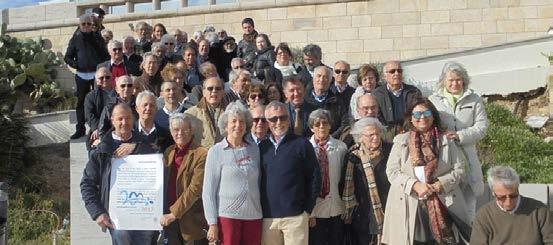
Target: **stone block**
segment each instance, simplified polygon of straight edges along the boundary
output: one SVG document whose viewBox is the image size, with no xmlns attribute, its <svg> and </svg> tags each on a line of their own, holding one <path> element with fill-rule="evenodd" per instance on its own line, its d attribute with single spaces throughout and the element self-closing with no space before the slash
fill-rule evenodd
<svg viewBox="0 0 553 245">
<path fill-rule="evenodd" d="M 427 56 L 431 56 L 440 55 L 452 52 L 454 51 L 454 49 L 442 48 L 437 48 L 435 49 L 427 49 Z"/>
<path fill-rule="evenodd" d="M 463 23 L 463 28 L 464 34 L 472 34 L 491 33 L 495 33 L 497 30 L 497 25 L 496 21 L 482 21 L 480 22 L 469 22 Z"/>
<path fill-rule="evenodd" d="M 313 30 L 307 32 L 307 39 L 309 42 L 318 41 L 323 41 L 328 40 L 328 30 Z"/>
<path fill-rule="evenodd" d="M 184 16 L 183 23 L 185 23 L 187 25 L 205 25 L 205 16 L 203 15 L 193 15 L 189 16 Z M 210 22 L 209 24 L 211 24 Z"/>
<path fill-rule="evenodd" d="M 358 29 L 359 33 L 359 39 L 365 40 L 368 39 L 380 39 L 382 36 L 382 27 L 362 27 Z"/>
<path fill-rule="evenodd" d="M 337 41 L 320 41 L 315 43 L 320 46 L 322 51 L 323 51 L 323 54 L 330 53 L 336 53 L 337 51 Z"/>
<path fill-rule="evenodd" d="M 267 10 L 267 18 L 270 20 L 278 20 L 287 19 L 287 8 L 271 8 Z"/>
<path fill-rule="evenodd" d="M 490 1 L 488 0 L 467 0 L 467 8 L 476 8 L 480 9 L 489 8 L 490 6 Z"/>
<path fill-rule="evenodd" d="M 276 32 L 272 31 L 269 35 L 268 33 L 269 39 L 270 39 L 272 44 L 276 46 L 279 43 L 284 41 L 282 40 L 281 39 L 281 32 Z M 236 34 L 235 36 L 237 36 Z"/>
<path fill-rule="evenodd" d="M 401 56 L 400 59 L 403 60 L 407 60 L 411 59 L 420 58 L 426 56 L 426 50 L 404 50 L 399 52 Z"/>
<path fill-rule="evenodd" d="M 392 14 L 375 14 L 371 16 L 371 20 L 372 26 L 377 26 L 392 25 Z"/>
<path fill-rule="evenodd" d="M 400 9 L 400 1 L 398 0 L 374 0 L 372 1 L 368 1 L 368 5 L 367 5 L 369 13 L 393 13 Z"/>
<path fill-rule="evenodd" d="M 461 23 L 441 23 L 437 24 L 431 24 L 431 29 L 432 35 L 438 36 L 439 35 L 458 35 L 463 34 L 463 24 Z"/>
<path fill-rule="evenodd" d="M 467 0 L 428 0 L 428 10 L 439 10 L 458 9 L 462 9 L 467 8 Z"/>
<path fill-rule="evenodd" d="M 464 9 L 462 10 L 452 10 L 450 14 L 451 14 L 451 22 L 462 22 L 477 21 L 481 21 L 482 19 L 482 10 L 480 9 Z"/>
<path fill-rule="evenodd" d="M 287 18 L 289 19 L 300 18 L 304 18 L 307 16 L 315 16 L 316 14 L 316 6 L 314 5 L 306 5 L 304 6 L 298 6 L 288 7 L 287 10 Z"/>
<path fill-rule="evenodd" d="M 392 14 L 392 22 L 394 25 L 413 24 L 417 24 L 421 23 L 421 16 L 419 12 L 405 12 L 401 13 L 396 13 Z"/>
<path fill-rule="evenodd" d="M 491 7 L 508 7 L 519 6 L 521 0 L 490 0 L 490 3 Z"/>
<path fill-rule="evenodd" d="M 511 7 L 508 9 L 509 15 L 509 19 L 523 19 L 534 18 L 538 17 L 538 8 L 534 6 L 527 6 L 523 7 Z M 551 13 L 552 15 L 553 13 L 553 8 L 550 9 Z M 540 7 L 540 11 L 542 10 L 542 7 Z M 543 8 L 547 8 L 548 7 L 543 7 Z"/>
<path fill-rule="evenodd" d="M 373 40 L 364 40 L 364 50 L 365 52 L 382 51 L 389 51 L 393 50 L 394 40 L 392 39 L 375 39 Z"/>
<path fill-rule="evenodd" d="M 369 11 L 369 2 L 367 1 L 358 1 L 356 2 L 348 2 L 346 5 L 347 15 L 363 15 L 373 13 Z"/>
<path fill-rule="evenodd" d="M 403 37 L 415 37 L 430 36 L 431 34 L 431 25 L 429 24 L 422 24 L 418 25 L 405 25 L 401 28 L 403 28 Z"/>
<path fill-rule="evenodd" d="M 532 32 L 521 32 L 519 33 L 506 33 L 507 42 L 519 41 L 524 40 L 535 38 L 537 36 L 536 33 Z"/>
<path fill-rule="evenodd" d="M 551 26 L 553 23 L 553 18 L 549 18 L 545 19 L 526 19 L 525 22 L 525 31 L 527 32 L 532 31 L 537 32 L 541 32 L 545 33 Z"/>
<path fill-rule="evenodd" d="M 340 28 L 336 29 L 332 29 L 328 30 L 329 40 L 353 40 L 358 39 L 358 29 L 356 28 Z"/>
<path fill-rule="evenodd" d="M 212 24 L 224 23 L 224 14 L 222 13 L 212 13 L 210 14 L 206 14 L 204 15 L 205 21 L 205 23 Z"/>
<path fill-rule="evenodd" d="M 284 41 L 291 42 L 307 42 L 307 32 L 305 31 L 288 31 L 285 36 L 284 39 Z"/>
<path fill-rule="evenodd" d="M 246 12 L 247 16 L 254 19 L 254 20 L 257 25 L 257 21 L 260 20 L 267 20 L 268 13 L 267 9 L 258 9 L 254 10 L 250 10 Z"/>
<path fill-rule="evenodd" d="M 522 20 L 498 20 L 497 23 L 497 31 L 499 32 L 514 33 L 519 32 L 523 32 L 524 30 L 524 21 Z"/>
<path fill-rule="evenodd" d="M 181 17 L 173 17 L 169 19 L 170 26 L 171 26 L 174 28 L 179 28 L 179 29 L 186 25 L 190 25 L 192 23 L 185 23 L 184 16 L 179 16 Z M 210 17 L 209 18 L 206 16 L 210 15 L 214 15 L 212 14 L 207 14 L 209 15 L 205 15 L 205 19 L 204 22 L 207 23 L 211 24 L 220 23 L 218 22 L 214 22 L 210 21 L 213 19 Z M 222 14 L 220 14 L 221 16 L 221 20 L 222 18 Z"/>
<path fill-rule="evenodd" d="M 227 12 L 223 13 L 223 18 L 225 23 L 241 23 L 241 22 L 245 17 L 249 17 L 248 13 L 247 13 L 244 11 L 235 11 L 231 12 Z"/>
<path fill-rule="evenodd" d="M 326 4 L 316 5 L 316 16 L 324 17 L 335 16 L 345 16 L 347 13 L 347 4 L 345 3 L 336 3 L 332 4 Z"/>
<path fill-rule="evenodd" d="M 538 17 L 541 18 L 552 18 L 553 16 L 553 6 L 540 6 L 538 12 Z"/>
<path fill-rule="evenodd" d="M 373 51 L 375 52 L 370 52 L 370 62 L 373 63 L 381 63 L 392 60 L 399 60 L 400 58 L 400 51 Z"/>
<path fill-rule="evenodd" d="M 335 50 L 339 53 L 358 52 L 363 52 L 363 40 L 344 40 L 342 41 L 337 41 L 336 46 L 337 50 Z"/>
<path fill-rule="evenodd" d="M 438 36 L 434 37 L 421 37 L 421 48 L 426 49 L 440 49 L 449 48 L 449 40 L 447 36 Z"/>
<path fill-rule="evenodd" d="M 345 57 L 339 57 L 339 59 L 346 60 L 351 65 L 359 65 L 363 64 L 370 63 L 371 59 L 370 58 L 370 53 L 356 52 L 353 52 L 349 53 L 345 53 Z M 338 59 L 336 60 L 329 64 L 334 64 Z"/>
<path fill-rule="evenodd" d="M 44 5 L 45 19 L 46 20 L 50 20 L 69 19 L 77 17 L 76 7 L 75 4 L 71 3 L 59 3 L 57 4 L 50 4 Z"/>
<path fill-rule="evenodd" d="M 382 38 L 395 38 L 402 37 L 403 34 L 402 33 L 403 29 L 402 26 L 398 25 L 399 26 L 383 26 L 382 29 Z"/>
<path fill-rule="evenodd" d="M 519 0 L 520 2 L 519 1 L 520 6 L 537 6 L 553 4 L 553 0 Z"/>
<path fill-rule="evenodd" d="M 508 8 L 489 8 L 487 9 L 482 9 L 482 19 L 485 21 L 490 20 L 488 21 L 497 20 L 504 20 L 509 18 L 509 13 Z"/>
<path fill-rule="evenodd" d="M 505 43 L 507 39 L 506 38 L 506 34 L 504 33 L 495 33 L 493 34 L 485 34 L 481 35 L 482 41 L 482 46 L 490 46 Z"/>
<path fill-rule="evenodd" d="M 401 50 L 399 51 L 408 50 L 417 50 L 421 48 L 421 44 L 420 39 L 419 37 L 413 37 L 409 38 L 404 38 L 394 39 L 394 50 Z"/>
<path fill-rule="evenodd" d="M 474 48 L 482 46 L 482 40 L 480 35 L 457 35 L 455 36 L 450 36 L 449 39 L 449 47 L 452 48 Z"/>
<path fill-rule="evenodd" d="M 293 24 L 293 28 L 297 30 L 307 30 L 322 29 L 323 27 L 323 20 L 319 17 L 312 17 L 314 18 L 309 18 L 293 19 L 291 20 Z"/>
<path fill-rule="evenodd" d="M 53 28 L 49 29 L 44 29 L 43 31 L 43 35 L 45 36 L 56 35 L 60 35 L 61 33 L 61 29 L 59 28 Z"/>
<path fill-rule="evenodd" d="M 265 21 L 255 21 L 255 29 L 260 33 L 264 33 L 266 34 L 271 32 L 271 21 L 263 20 Z"/>
<path fill-rule="evenodd" d="M 352 20 L 352 27 L 358 27 L 371 26 L 372 22 L 371 19 L 372 19 L 371 15 L 354 15 L 356 16 L 351 16 Z"/>
<path fill-rule="evenodd" d="M 285 31 L 294 30 L 293 20 L 272 20 L 271 23 L 271 30 L 274 31 Z"/>
<path fill-rule="evenodd" d="M 323 29 L 340 28 L 348 28 L 352 26 L 351 21 L 351 16 L 342 16 L 338 17 L 323 17 Z"/>
<path fill-rule="evenodd" d="M 423 11 L 427 9 L 428 0 L 400 0 L 399 4 L 400 6 L 400 12 L 414 12 Z"/>
<path fill-rule="evenodd" d="M 446 10 L 441 10 L 437 11 L 427 11 L 421 12 L 421 23 L 446 23 L 450 22 L 450 11 Z"/>
</svg>

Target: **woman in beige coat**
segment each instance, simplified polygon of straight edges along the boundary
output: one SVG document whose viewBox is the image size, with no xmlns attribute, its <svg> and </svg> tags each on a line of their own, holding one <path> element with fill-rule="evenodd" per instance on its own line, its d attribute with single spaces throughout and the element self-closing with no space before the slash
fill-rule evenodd
<svg viewBox="0 0 553 245">
<path fill-rule="evenodd" d="M 470 221 L 474 220 L 475 214 L 477 197 L 483 194 L 484 188 L 483 176 L 481 168 L 481 164 L 478 158 L 476 148 L 476 143 L 480 140 L 485 137 L 488 124 L 487 116 L 482 99 L 479 95 L 475 94 L 473 90 L 469 89 L 470 79 L 465 69 L 461 64 L 454 62 L 448 62 L 443 67 L 437 87 L 436 92 L 428 98 L 436 107 L 440 114 L 440 118 L 443 126 L 447 127 L 446 135 L 449 139 L 454 141 L 459 147 L 461 156 L 465 157 L 468 165 L 466 177 L 462 182 L 461 186 L 468 208 Z"/>
<path fill-rule="evenodd" d="M 411 129 L 406 133 L 396 136 L 387 165 L 386 172 L 391 185 L 387 200 L 382 239 L 382 243 L 395 245 L 406 244 L 425 244 L 435 242 L 439 244 L 456 244 L 457 239 L 457 230 L 452 221 L 452 215 L 467 223 L 467 213 L 463 196 L 459 184 L 465 173 L 464 170 L 465 162 L 458 157 L 458 149 L 440 130 L 440 119 L 437 111 L 429 100 L 421 98 L 416 100 L 413 106 L 409 108 L 406 115 L 412 115 L 406 120 L 406 128 Z"/>
</svg>

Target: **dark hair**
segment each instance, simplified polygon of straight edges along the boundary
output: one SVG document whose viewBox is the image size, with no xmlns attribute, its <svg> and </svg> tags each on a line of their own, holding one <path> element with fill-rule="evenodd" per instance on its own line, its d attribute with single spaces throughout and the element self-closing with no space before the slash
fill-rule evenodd
<svg viewBox="0 0 553 245">
<path fill-rule="evenodd" d="M 244 18 L 241 23 L 242 25 L 246 23 L 250 24 L 253 28 L 255 26 L 254 23 L 253 19 L 249 17 L 245 18 Z"/>
<path fill-rule="evenodd" d="M 104 11 L 103 9 L 99 7 L 96 7 L 92 9 L 92 13 L 99 14 L 97 15 L 102 16 L 106 15 L 105 9 Z"/>
<path fill-rule="evenodd" d="M 282 50 L 284 52 L 288 53 L 288 54 L 291 58 L 292 60 L 293 58 L 293 54 L 291 50 L 286 42 L 282 42 L 276 47 L 275 52 L 275 54 L 278 53 L 279 50 Z"/>
<path fill-rule="evenodd" d="M 272 45 L 269 38 L 266 34 L 262 33 L 263 34 L 257 34 L 259 35 L 255 38 L 261 37 L 265 40 L 267 48 L 271 48 L 272 46 Z"/>
<path fill-rule="evenodd" d="M 265 103 L 262 104 L 266 104 L 268 103 L 267 98 L 267 91 L 264 84 L 256 83 L 255 83 L 251 85 L 247 95 L 249 99 L 249 95 L 254 92 L 259 93 L 263 96 L 263 100 L 265 100 Z"/>
<path fill-rule="evenodd" d="M 287 76 L 283 77 L 282 86 L 283 87 L 287 86 L 288 83 L 297 83 L 301 84 L 305 89 L 305 87 L 303 83 L 298 75 L 289 75 L 291 76 Z"/>
<path fill-rule="evenodd" d="M 167 34 L 167 30 L 165 26 L 161 23 L 158 23 L 154 25 L 152 29 L 152 31 L 155 31 L 156 26 L 157 27 L 161 27 L 163 30 L 163 35 Z"/>
<path fill-rule="evenodd" d="M 378 70 L 376 66 L 371 64 L 364 64 L 360 66 L 358 71 L 357 80 L 357 81 L 360 86 L 362 83 L 363 78 L 366 76 L 368 76 L 369 72 L 373 72 L 376 78 L 377 86 L 379 85 L 380 77 Z"/>
<path fill-rule="evenodd" d="M 267 85 L 271 83 L 275 83 L 279 84 L 282 83 L 281 76 L 279 78 L 278 74 L 280 71 L 272 66 L 268 66 L 264 68 L 263 69 L 263 82 L 266 86 Z"/>
<path fill-rule="evenodd" d="M 432 111 L 433 120 L 432 125 L 436 126 L 440 132 L 444 132 L 441 123 L 440 116 L 438 111 L 431 101 L 428 99 L 423 97 L 419 97 L 415 99 L 415 101 L 408 108 L 405 114 L 404 121 L 404 128 L 407 130 L 414 130 L 414 127 L 411 122 L 412 113 L 415 107 L 419 105 L 425 106 L 426 107 Z"/>
<path fill-rule="evenodd" d="M 285 98 L 282 87 L 280 84 L 276 83 L 268 83 L 270 84 L 266 85 L 267 98 L 266 101 L 269 102 L 268 93 L 269 93 L 269 89 L 273 87 L 276 88 L 280 96 L 280 102 L 283 102 Z"/>
</svg>

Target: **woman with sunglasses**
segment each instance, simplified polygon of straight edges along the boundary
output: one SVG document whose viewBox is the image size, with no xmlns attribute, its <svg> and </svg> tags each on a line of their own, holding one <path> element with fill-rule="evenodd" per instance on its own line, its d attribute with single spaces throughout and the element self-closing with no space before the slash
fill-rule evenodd
<svg viewBox="0 0 553 245">
<path fill-rule="evenodd" d="M 319 165 L 321 176 L 321 190 L 317 196 L 316 203 L 310 215 L 309 222 L 309 244 L 316 245 L 323 245 L 342 244 L 344 224 L 342 218 L 345 210 L 344 203 L 340 197 L 339 188 L 338 186 L 341 180 L 341 174 L 344 163 L 344 158 L 347 152 L 347 147 L 343 142 L 332 137 L 330 133 L 331 125 L 331 114 L 328 110 L 318 109 L 310 113 L 308 120 L 308 125 L 313 134 L 309 140 L 315 150 L 316 155 Z"/>
<path fill-rule="evenodd" d="M 464 198 L 459 185 L 465 174 L 465 163 L 459 156 L 458 148 L 441 129 L 440 117 L 435 107 L 428 99 L 418 98 L 407 110 L 405 121 L 405 127 L 408 131 L 395 137 L 387 165 L 386 173 L 391 184 L 385 209 L 382 239 L 381 243 L 390 244 L 458 244 L 458 228 L 466 226 L 469 222 Z"/>
<path fill-rule="evenodd" d="M 218 126 L 224 137 L 221 141 L 214 145 L 208 152 L 205 171 L 202 197 L 205 213 L 205 217 L 209 225 L 207 239 L 213 243 L 220 239 L 222 245 L 260 245 L 261 239 L 262 213 L 259 188 L 260 178 L 260 158 L 259 149 L 256 143 L 248 140 L 249 130 L 252 126 L 252 116 L 246 107 L 239 100 L 230 103 L 218 121 Z"/>
<path fill-rule="evenodd" d="M 250 85 L 249 91 L 247 97 L 247 104 L 250 110 L 251 109 L 252 109 L 259 105 L 265 105 L 266 103 L 267 94 L 265 88 L 266 87 L 262 84 L 257 83 Z"/>
<path fill-rule="evenodd" d="M 481 163 L 477 157 L 476 143 L 485 137 L 488 124 L 487 116 L 482 98 L 469 88 L 470 82 L 470 78 L 465 69 L 461 64 L 454 62 L 448 62 L 443 67 L 435 93 L 430 96 L 429 100 L 433 102 L 440 114 L 440 118 L 444 126 L 447 127 L 446 136 L 457 144 L 467 161 L 469 171 L 467 171 L 466 177 L 462 182 L 461 187 L 469 209 L 469 217 L 471 221 L 475 218 L 476 204 L 477 197 L 483 194 L 484 190 L 483 174 L 481 168 Z"/>
</svg>

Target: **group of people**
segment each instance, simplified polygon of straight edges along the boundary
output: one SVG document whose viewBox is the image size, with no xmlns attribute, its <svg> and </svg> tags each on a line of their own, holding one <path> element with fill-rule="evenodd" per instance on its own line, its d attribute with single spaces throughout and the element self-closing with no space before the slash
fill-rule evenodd
<svg viewBox="0 0 553 245">
<path fill-rule="evenodd" d="M 242 20 L 243 37 L 238 43 L 223 30 L 216 32 L 211 26 L 202 32 L 196 32 L 188 42 L 186 33 L 176 29 L 170 35 L 162 24 L 151 26 L 142 21 L 134 26 L 137 36 L 108 41 L 102 37 L 104 11 L 96 8 L 93 13 L 80 16 L 78 29 L 70 41 L 65 58 L 67 64 L 76 69 L 78 125 L 73 138 L 85 136 L 85 122 L 90 129 L 86 139 L 89 157 L 81 183 L 83 201 L 92 219 L 103 229 L 109 229 L 113 244 L 155 244 L 159 240 L 164 244 L 253 244 L 331 244 L 473 244 L 553 244 L 553 216 L 543 204 L 518 194 L 519 177 L 512 168 L 500 166 L 490 168 L 487 180 L 496 199 L 477 212 L 476 200 L 484 191 L 483 175 L 475 144 L 485 136 L 488 123 L 483 101 L 470 87 L 470 78 L 463 66 L 455 62 L 447 62 L 441 72 L 434 94 L 425 99 L 417 88 L 404 82 L 401 62 L 386 61 L 381 72 L 374 65 L 361 65 L 356 76 L 357 88 L 347 83 L 352 70 L 346 61 L 337 61 L 332 68 L 323 64 L 321 47 L 311 43 L 302 49 L 304 64 L 292 63 L 293 53 L 285 42 L 273 47 L 268 36 L 256 32 L 253 18 Z M 164 214 L 159 219 L 164 231 L 121 230 L 113 226 L 109 216 L 109 198 L 111 159 L 133 154 L 163 153 L 165 171 Z"/>
</svg>

